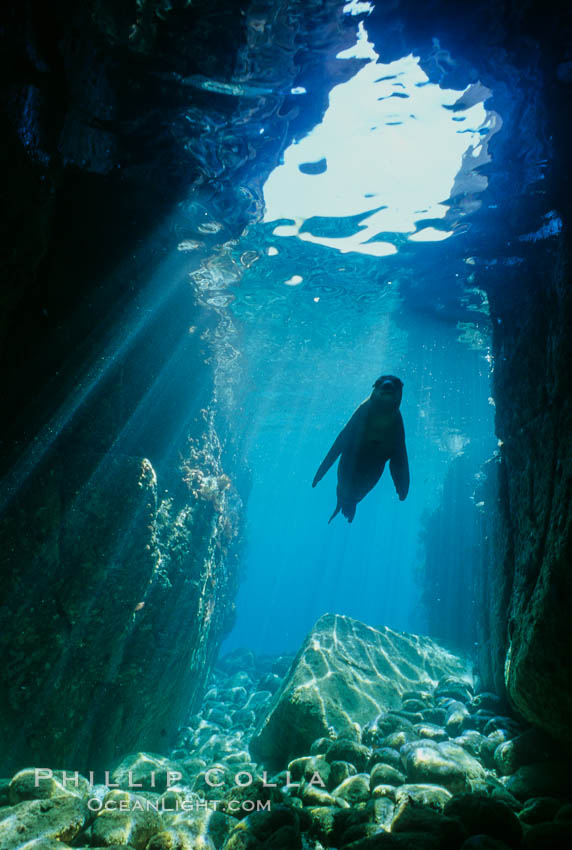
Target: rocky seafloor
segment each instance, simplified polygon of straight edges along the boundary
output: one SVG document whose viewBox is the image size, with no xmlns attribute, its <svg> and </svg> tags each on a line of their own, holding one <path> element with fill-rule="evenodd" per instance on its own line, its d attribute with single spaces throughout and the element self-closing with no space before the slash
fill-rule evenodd
<svg viewBox="0 0 572 850">
<path fill-rule="evenodd" d="M 316 656 L 326 639 L 313 633 L 297 657 L 256 656 L 245 649 L 223 657 L 214 669 L 200 712 L 190 717 L 169 756 L 141 752 L 125 757 L 111 772 L 86 776 L 30 767 L 3 781 L 0 814 L 0 850 L 64 850 L 68 848 L 106 847 L 130 850 L 295 850 L 399 848 L 403 850 L 555 850 L 572 846 L 572 797 L 569 780 L 569 759 L 555 742 L 509 715 L 498 695 L 479 691 L 468 676 L 445 675 L 431 685 L 399 689 L 399 700 L 365 724 L 355 721 L 341 736 L 332 725 L 289 762 L 269 768 L 251 754 L 260 752 L 268 717 L 287 717 L 277 710 L 285 699 L 295 706 L 301 701 L 293 684 L 301 664 L 307 671 L 309 650 Z M 333 659 L 320 687 L 314 670 L 309 681 L 319 698 L 306 718 L 322 713 L 335 690 L 343 693 L 341 668 Z M 427 666 L 421 677 L 430 681 L 434 670 L 422 638 L 415 639 Z M 304 741 L 304 728 L 282 729 L 283 744 L 296 732 L 298 742 Z M 405 678 L 414 679 L 419 673 L 407 665 Z M 352 705 L 338 706 L 352 720 Z M 386 631 L 394 646 L 402 636 Z M 360 695 L 373 703 L 365 683 Z M 395 662 L 403 676 L 404 657 Z M 331 681 L 338 682 L 328 696 L 326 692 Z M 294 721 L 301 728 L 307 722 L 299 717 Z"/>
</svg>

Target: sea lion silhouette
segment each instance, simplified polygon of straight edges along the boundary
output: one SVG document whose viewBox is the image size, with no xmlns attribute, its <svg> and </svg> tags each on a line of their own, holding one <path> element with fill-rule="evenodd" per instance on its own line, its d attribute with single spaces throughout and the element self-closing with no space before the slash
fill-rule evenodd
<svg viewBox="0 0 572 850">
<path fill-rule="evenodd" d="M 409 488 L 409 470 L 403 422 L 399 407 L 401 402 L 403 382 L 393 375 L 383 375 L 375 381 L 371 395 L 359 406 L 338 436 L 319 467 L 312 483 L 314 488 L 341 454 L 341 458 L 338 467 L 337 504 L 329 522 L 341 511 L 351 524 L 358 504 L 378 482 L 388 459 L 392 478 L 401 502 L 406 498 Z"/>
</svg>

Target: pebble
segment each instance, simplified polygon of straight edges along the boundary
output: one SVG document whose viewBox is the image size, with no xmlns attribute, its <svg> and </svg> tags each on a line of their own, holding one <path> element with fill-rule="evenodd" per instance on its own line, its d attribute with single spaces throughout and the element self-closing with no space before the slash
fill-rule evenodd
<svg viewBox="0 0 572 850">
<path fill-rule="evenodd" d="M 411 698 L 403 701 L 402 706 L 402 710 L 405 712 L 423 712 L 427 708 L 427 704 L 423 701 L 419 699 L 415 698 Z"/>
<path fill-rule="evenodd" d="M 467 703 L 471 701 L 472 697 L 472 690 L 471 685 L 467 681 L 448 676 L 446 676 L 439 681 L 434 694 L 435 699 L 442 697 L 446 697 L 458 700 L 463 703 Z"/>
<path fill-rule="evenodd" d="M 514 797 L 523 802 L 533 797 L 548 796 L 557 796 L 568 787 L 570 776 L 569 765 L 565 763 L 542 762 L 537 764 L 522 766 L 513 774 L 505 779 L 505 787 Z"/>
<path fill-rule="evenodd" d="M 404 760 L 408 780 L 412 782 L 435 783 L 444 786 L 453 792 L 464 791 L 467 787 L 466 775 L 462 767 L 439 751 L 436 746 L 429 746 L 431 742 L 427 741 L 420 744 L 412 744 L 410 749 L 405 753 Z"/>
<path fill-rule="evenodd" d="M 533 825 L 554 819 L 562 804 L 562 800 L 554 797 L 537 797 L 528 799 L 519 813 L 519 819 L 524 823 L 528 825 Z"/>
<path fill-rule="evenodd" d="M 453 700 L 448 706 L 446 710 L 445 728 L 449 737 L 454 737 L 460 734 L 464 728 L 469 725 L 471 716 L 468 710 L 463 703 Z"/>
<path fill-rule="evenodd" d="M 406 781 L 405 775 L 394 767 L 379 761 L 373 768 L 370 775 L 370 788 L 373 789 L 377 785 L 391 785 L 396 786 L 403 785 Z"/>
<path fill-rule="evenodd" d="M 466 836 L 466 832 L 459 820 L 448 817 L 441 811 L 428 807 L 419 807 L 409 798 L 405 798 L 398 805 L 391 823 L 391 833 L 401 833 L 418 832 L 431 834 L 438 840 L 440 849 L 447 850 L 460 846 Z"/>
<path fill-rule="evenodd" d="M 368 774 L 363 773 L 359 773 L 346 779 L 332 791 L 332 796 L 339 800 L 340 799 L 344 800 L 351 805 L 368 800 L 370 795 L 370 778 Z"/>
<path fill-rule="evenodd" d="M 396 790 L 396 801 L 400 803 L 404 798 L 409 798 L 421 806 L 428 806 L 432 808 L 442 810 L 452 797 L 452 793 L 442 786 L 432 784 L 405 784 Z"/>
<path fill-rule="evenodd" d="M 371 770 L 375 764 L 380 762 L 388 764 L 397 769 L 401 769 L 402 765 L 400 754 L 394 749 L 389 747 L 379 748 L 373 750 L 368 762 L 368 768 Z"/>
<path fill-rule="evenodd" d="M 353 764 L 345 761 L 335 761 L 329 764 L 330 773 L 329 771 L 328 785 L 330 788 L 335 787 L 351 776 L 356 775 L 357 771 Z"/>
<path fill-rule="evenodd" d="M 88 780 L 83 776 L 69 772 L 64 783 L 63 772 L 44 769 L 26 768 L 15 774 L 9 783 L 7 793 L 7 803 L 12 806 L 27 800 L 36 800 L 69 795 L 77 797 L 87 797 L 89 790 Z"/>
<path fill-rule="evenodd" d="M 414 726 L 414 730 L 420 739 L 429 739 L 438 742 L 446 740 L 448 736 L 444 729 L 440 726 L 427 722 L 419 723 Z"/>
<path fill-rule="evenodd" d="M 444 726 L 446 715 L 445 709 L 441 708 L 430 708 L 426 709 L 422 712 L 424 721 L 438 726 Z"/>
<path fill-rule="evenodd" d="M 369 761 L 370 751 L 368 747 L 346 738 L 341 738 L 331 743 L 325 754 L 326 759 L 330 763 L 334 761 L 346 761 L 351 763 L 359 771 L 364 769 Z"/>
<path fill-rule="evenodd" d="M 524 838 L 523 846 L 524 850 L 568 850 L 572 845 L 572 824 L 568 822 L 550 822 L 531 826 L 527 831 Z"/>
<path fill-rule="evenodd" d="M 522 840 L 523 832 L 521 824 L 515 813 L 506 804 L 491 799 L 484 795 L 466 794 L 455 797 L 446 804 L 444 811 L 446 815 L 458 819 L 463 825 L 468 835 L 486 834 L 504 842 L 510 847 L 519 850 Z"/>
<path fill-rule="evenodd" d="M 383 796 L 374 800 L 373 809 L 374 819 L 375 823 L 387 830 L 389 829 L 395 812 L 395 803 L 389 796 Z"/>
<path fill-rule="evenodd" d="M 0 848 L 22 848 L 26 843 L 41 839 L 45 841 L 60 841 L 66 844 L 74 840 L 86 824 L 89 814 L 86 803 L 83 799 L 72 795 L 67 795 L 46 799 L 24 801 L 9 807 L 7 811 L 0 814 Z"/>
<path fill-rule="evenodd" d="M 336 736 L 335 729 L 312 743 L 311 748 L 263 782 L 264 765 L 253 764 L 247 747 L 256 723 L 263 718 L 292 662 L 292 655 L 274 659 L 240 650 L 217 665 L 201 709 L 180 728 L 170 759 L 154 753 L 138 753 L 124 758 L 111 775 L 125 790 L 97 789 L 99 799 L 136 799 L 158 801 L 166 811 L 160 816 L 155 811 L 116 811 L 89 816 L 85 811 L 87 780 L 81 777 L 77 788 L 65 788 L 57 771 L 43 789 L 35 788 L 33 768 L 26 768 L 1 786 L 11 819 L 0 808 L 0 847 L 13 846 L 2 840 L 18 822 L 30 847 L 22 844 L 20 835 L 14 847 L 26 846 L 26 850 L 66 850 L 68 840 L 76 847 L 121 845 L 121 850 L 321 850 L 325 847 L 377 850 L 554 850 L 571 844 L 572 804 L 566 800 L 567 764 L 548 760 L 553 752 L 545 737 L 523 727 L 502 712 L 504 703 L 495 695 L 483 691 L 473 696 L 469 682 L 448 676 L 440 681 L 434 691 L 419 689 L 403 692 L 401 706 L 380 713 L 362 730 L 355 724 L 357 738 Z M 34 806 L 47 805 L 51 823 L 66 802 L 81 807 L 52 833 L 34 830 Z M 220 800 L 218 811 L 176 811 L 176 803 L 198 804 L 203 799 Z M 229 811 L 229 805 L 258 801 L 271 803 L 272 812 Z M 235 778 L 239 770 L 252 775 L 253 783 L 240 787 Z M 217 789 L 205 782 L 205 771 L 216 767 Z M 167 771 L 182 773 L 182 779 L 167 789 Z M 128 790 L 129 780 L 142 784 L 136 795 Z M 317 774 L 323 785 L 311 781 Z"/>
</svg>

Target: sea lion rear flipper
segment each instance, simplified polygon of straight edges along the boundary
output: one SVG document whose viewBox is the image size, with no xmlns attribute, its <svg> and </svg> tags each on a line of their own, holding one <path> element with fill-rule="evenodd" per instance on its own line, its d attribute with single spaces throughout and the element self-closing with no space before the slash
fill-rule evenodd
<svg viewBox="0 0 572 850">
<path fill-rule="evenodd" d="M 350 524 L 353 520 L 355 515 L 356 509 L 356 503 L 342 504 L 338 496 L 336 507 L 333 513 L 328 522 L 328 525 L 332 520 L 341 510 L 342 514 L 346 517 Z"/>
<path fill-rule="evenodd" d="M 390 459 L 390 473 L 400 500 L 404 501 L 408 493 L 410 481 L 408 459 L 405 441 L 405 435 L 402 421 L 401 420 L 394 451 Z"/>
<path fill-rule="evenodd" d="M 328 524 L 332 521 L 334 517 L 338 514 L 341 508 L 341 506 L 339 500 L 338 501 L 336 507 L 333 513 L 328 521 Z"/>
</svg>

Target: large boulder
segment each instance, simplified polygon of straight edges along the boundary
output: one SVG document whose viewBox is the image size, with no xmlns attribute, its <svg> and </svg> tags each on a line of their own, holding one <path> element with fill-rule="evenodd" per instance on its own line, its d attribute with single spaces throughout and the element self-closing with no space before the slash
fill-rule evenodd
<svg viewBox="0 0 572 850">
<path fill-rule="evenodd" d="M 433 688 L 445 674 L 464 678 L 470 683 L 470 675 L 465 661 L 447 651 L 429 638 L 396 632 L 388 628 L 375 629 L 346 616 L 327 614 L 319 619 L 307 637 L 286 678 L 256 730 L 250 744 L 251 753 L 254 758 L 272 767 L 280 768 L 296 757 L 308 754 L 313 740 L 322 737 L 340 737 L 359 740 L 362 727 L 384 710 L 399 708 L 403 693 L 418 688 Z"/>
</svg>

